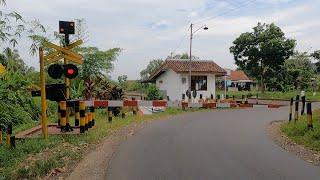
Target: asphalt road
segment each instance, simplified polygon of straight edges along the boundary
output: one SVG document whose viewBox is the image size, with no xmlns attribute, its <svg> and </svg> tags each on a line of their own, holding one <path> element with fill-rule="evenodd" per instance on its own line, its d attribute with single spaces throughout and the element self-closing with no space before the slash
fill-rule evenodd
<svg viewBox="0 0 320 180">
<path fill-rule="evenodd" d="M 107 179 L 110 180 L 210 180 L 214 179 L 233 180 L 250 180 L 303 179 L 307 180 L 311 179 L 320 180 L 320 168 L 312 165 L 285 151 L 276 145 L 267 135 L 265 129 L 268 123 L 273 120 L 278 120 L 287 118 L 287 107 L 282 109 L 264 110 L 260 109 L 234 110 L 224 110 L 209 112 L 200 112 L 178 116 L 169 120 L 161 121 L 155 121 L 122 143 L 110 163 Z"/>
</svg>

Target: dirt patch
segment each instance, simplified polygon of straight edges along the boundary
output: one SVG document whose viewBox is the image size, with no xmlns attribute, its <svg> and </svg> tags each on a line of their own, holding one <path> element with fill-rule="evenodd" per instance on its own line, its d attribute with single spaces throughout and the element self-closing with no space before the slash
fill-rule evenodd
<svg viewBox="0 0 320 180">
<path fill-rule="evenodd" d="M 269 124 L 268 125 L 266 130 L 268 135 L 275 141 L 275 143 L 287 151 L 294 154 L 305 161 L 311 163 L 315 165 L 320 166 L 320 152 L 316 151 L 302 145 L 300 145 L 296 143 L 292 140 L 287 137 L 281 130 L 280 128 L 281 124 L 285 122 L 286 121 L 283 120 L 279 121 L 274 121 Z"/>
</svg>

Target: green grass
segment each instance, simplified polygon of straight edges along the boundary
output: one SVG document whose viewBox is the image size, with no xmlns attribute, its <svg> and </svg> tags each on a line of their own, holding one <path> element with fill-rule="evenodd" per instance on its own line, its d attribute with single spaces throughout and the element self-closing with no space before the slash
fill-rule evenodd
<svg viewBox="0 0 320 180">
<path fill-rule="evenodd" d="M 133 122 L 138 123 L 163 118 L 183 113 L 186 112 L 179 109 L 169 108 L 164 112 L 147 116 L 137 116 L 129 115 L 124 119 L 117 117 L 113 118 L 113 123 L 108 123 L 106 113 L 105 115 L 105 110 L 97 110 L 96 115 L 96 124 L 93 130 L 90 130 L 82 135 L 69 135 L 55 136 L 51 135 L 47 140 L 41 138 L 20 140 L 16 142 L 16 149 L 9 149 L 4 146 L 0 147 L 0 180 L 5 179 L 36 179 L 45 175 L 55 168 L 62 167 L 75 160 L 80 159 L 85 151 L 85 149 L 92 145 L 98 144 L 103 139 L 108 136 L 113 132 Z M 19 131 L 32 126 L 32 124 L 28 124 L 17 128 Z M 197 111 L 197 109 L 191 109 L 188 111 Z"/>
<path fill-rule="evenodd" d="M 303 145 L 304 145 L 314 150 L 319 151 L 320 151 L 320 124 L 319 120 L 320 116 L 320 111 L 318 110 L 313 113 L 313 123 L 314 129 L 312 130 L 308 130 L 307 125 L 306 116 L 303 116 L 299 118 L 299 119 L 295 124 L 294 121 L 293 121 L 289 123 L 287 122 L 281 125 L 281 129 L 286 135 L 297 143 Z"/>
<path fill-rule="evenodd" d="M 227 92 L 227 93 L 231 98 L 234 94 L 235 97 L 240 98 L 243 96 L 241 95 L 247 95 L 249 98 L 250 96 L 255 97 L 258 93 L 258 97 L 260 98 L 277 99 L 289 100 L 296 97 L 296 95 L 300 95 L 300 91 L 281 92 L 275 91 L 276 92 L 267 91 L 263 93 L 262 93 L 258 91 L 240 91 L 238 92 Z M 306 92 L 306 99 L 309 100 L 315 100 L 319 101 L 320 99 L 320 91 L 319 93 L 318 91 L 314 97 L 313 92 Z M 224 91 L 217 91 L 217 94 L 224 94 Z"/>
</svg>

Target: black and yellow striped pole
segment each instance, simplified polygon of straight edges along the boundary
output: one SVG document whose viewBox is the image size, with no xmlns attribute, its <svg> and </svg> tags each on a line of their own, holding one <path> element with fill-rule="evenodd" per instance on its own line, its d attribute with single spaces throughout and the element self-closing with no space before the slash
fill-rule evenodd
<svg viewBox="0 0 320 180">
<path fill-rule="evenodd" d="M 80 115 L 80 133 L 84 133 L 85 131 L 85 103 L 84 101 L 80 101 L 79 103 Z"/>
<path fill-rule="evenodd" d="M 88 128 L 92 128 L 92 113 L 90 112 L 88 112 Z"/>
<path fill-rule="evenodd" d="M 85 131 L 88 131 L 89 127 L 88 129 L 88 114 L 86 112 L 85 117 Z"/>
<path fill-rule="evenodd" d="M 302 104 L 301 111 L 301 115 L 303 115 L 305 110 L 306 98 L 307 97 L 303 96 L 301 98 Z"/>
<path fill-rule="evenodd" d="M 60 120 L 61 132 L 66 132 L 66 122 L 67 124 L 66 119 L 66 115 L 67 105 L 66 101 L 60 101 L 59 106 L 60 104 L 60 110 L 61 116 Z"/>
<path fill-rule="evenodd" d="M 7 126 L 6 141 L 7 147 L 10 148 L 11 146 L 11 142 L 12 128 L 12 124 L 10 124 Z"/>
<path fill-rule="evenodd" d="M 95 125 L 95 108 L 93 105 L 91 108 L 90 106 L 90 111 L 92 115 L 92 123 L 91 121 L 92 127 Z"/>
<path fill-rule="evenodd" d="M 111 123 L 112 121 L 112 112 L 110 107 L 108 107 L 108 122 Z"/>
<path fill-rule="evenodd" d="M 79 101 L 75 101 L 75 127 L 78 127 L 80 122 L 80 108 L 79 105 L 80 107 Z"/>
<path fill-rule="evenodd" d="M 70 125 L 70 115 L 71 105 L 69 101 L 67 101 L 66 104 L 66 126 L 65 130 L 68 132 L 72 130 L 71 126 Z"/>
<path fill-rule="evenodd" d="M 293 107 L 293 98 L 291 98 L 289 106 L 289 121 L 290 123 L 292 119 L 292 115 L 293 109 L 292 110 Z"/>
<path fill-rule="evenodd" d="M 312 113 L 312 106 L 310 102 L 308 103 L 307 104 L 307 126 L 308 130 L 312 130 L 313 128 Z"/>
</svg>

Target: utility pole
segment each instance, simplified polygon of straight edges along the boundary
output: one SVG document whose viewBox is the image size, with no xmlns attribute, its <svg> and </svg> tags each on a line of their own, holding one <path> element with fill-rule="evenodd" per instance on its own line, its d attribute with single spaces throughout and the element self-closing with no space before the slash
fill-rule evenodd
<svg viewBox="0 0 320 180">
<path fill-rule="evenodd" d="M 192 42 L 194 33 L 195 33 L 201 29 L 203 28 L 203 30 L 208 30 L 208 27 L 205 25 L 202 26 L 194 31 L 193 30 L 194 23 L 193 25 L 191 22 L 190 27 L 190 41 L 189 62 L 189 79 L 188 83 L 189 81 L 188 92 L 188 101 L 191 102 L 191 85 L 192 71 L 191 73 L 192 66 L 191 61 L 192 63 Z"/>
<path fill-rule="evenodd" d="M 192 83 L 191 79 L 192 75 L 191 72 L 192 64 L 191 66 L 192 56 L 192 47 L 193 31 L 193 25 L 191 22 L 190 27 L 190 42 L 189 57 L 189 82 L 188 86 L 189 84 L 188 91 L 189 91 L 188 98 L 188 102 L 191 102 L 191 81 Z"/>
</svg>

